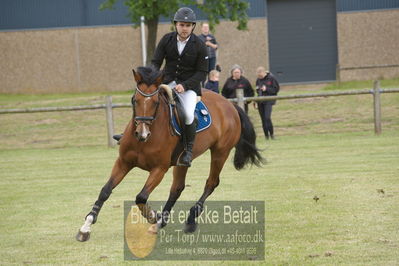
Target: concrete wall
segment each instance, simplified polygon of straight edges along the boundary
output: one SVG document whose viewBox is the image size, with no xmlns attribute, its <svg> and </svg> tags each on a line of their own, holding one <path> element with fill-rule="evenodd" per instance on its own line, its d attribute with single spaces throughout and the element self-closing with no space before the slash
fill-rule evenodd
<svg viewBox="0 0 399 266">
<path fill-rule="evenodd" d="M 221 88 L 224 82 L 230 75 L 230 69 L 233 64 L 238 64 L 244 69 L 244 76 L 250 80 L 250 82 L 254 84 L 256 80 L 256 68 L 263 65 L 267 70 L 269 67 L 269 55 L 268 46 L 267 23 L 266 19 L 251 19 L 248 24 L 248 31 L 240 31 L 235 28 L 236 24 L 226 22 L 222 22 L 216 29 L 215 36 L 220 46 L 218 53 L 218 62 L 222 67 L 220 83 Z"/>
<path fill-rule="evenodd" d="M 399 66 L 393 67 L 377 67 L 362 69 L 344 69 L 348 68 L 370 66 L 393 65 L 399 65 L 399 9 L 394 10 L 386 10 L 362 12 L 358 12 L 338 13 L 337 18 L 338 44 L 339 63 L 341 68 L 343 68 L 340 72 L 340 77 L 342 81 L 355 80 L 366 80 L 382 78 L 391 78 L 399 76 Z"/>
<path fill-rule="evenodd" d="M 111 91 L 132 89 L 134 85 L 131 69 L 142 65 L 140 31 L 129 26 L 77 28 L 46 30 L 36 30 L 9 32 L 0 32 L 0 93 L 47 93 L 93 91 Z M 218 62 L 222 67 L 221 84 L 226 78 L 232 64 L 239 63 L 244 69 L 247 77 L 254 81 L 256 67 L 260 65 L 267 66 L 268 58 L 267 45 L 267 39 L 264 19 L 256 19 L 250 21 L 248 25 L 249 31 L 239 31 L 235 29 L 235 23 L 223 22 L 217 26 L 215 35 L 220 45 Z M 163 24 L 159 26 L 158 39 L 171 30 L 170 24 Z M 200 32 L 198 26 L 196 33 Z"/>
<path fill-rule="evenodd" d="M 0 32 L 0 93 L 44 93 L 73 92 L 103 90 L 125 90 L 132 87 L 131 69 L 135 62 L 141 60 L 141 54 L 139 46 L 139 32 L 128 26 L 123 27 L 81 28 L 8 32 Z"/>
<path fill-rule="evenodd" d="M 268 50 L 267 22 L 266 19 L 253 19 L 248 22 L 248 31 L 241 31 L 236 29 L 236 23 L 232 22 L 222 21 L 215 29 L 214 35 L 219 45 L 217 63 L 221 65 L 222 71 L 220 77 L 220 86 L 222 87 L 225 81 L 230 75 L 230 70 L 233 64 L 238 64 L 244 69 L 244 76 L 248 78 L 253 83 L 255 83 L 256 77 L 255 70 L 259 66 L 269 67 Z M 162 24 L 158 29 L 158 40 L 166 33 L 171 30 L 170 24 Z M 200 22 L 195 29 L 195 34 L 200 34 Z"/>
<path fill-rule="evenodd" d="M 131 69 L 142 65 L 140 37 L 140 30 L 127 26 L 116 26 L 112 27 L 97 27 L 0 32 L 0 93 L 47 93 L 93 91 L 112 91 L 133 89 L 134 85 Z M 345 68 L 399 64 L 399 10 L 382 10 L 378 11 L 338 13 L 337 20 L 339 64 L 341 68 L 340 77 L 341 81 L 399 77 L 399 67 L 357 69 L 345 70 Z M 218 53 L 218 62 L 222 68 L 220 83 L 221 87 L 229 74 L 232 64 L 240 64 L 245 71 L 244 75 L 254 84 L 256 78 L 255 71 L 258 66 L 269 68 L 267 24 L 267 19 L 251 19 L 248 23 L 248 31 L 238 31 L 234 22 L 222 21 L 216 28 L 215 36 L 220 46 Z M 162 35 L 171 30 L 171 24 L 160 24 L 158 34 L 158 41 Z M 200 33 L 198 24 L 196 33 Z"/>
</svg>

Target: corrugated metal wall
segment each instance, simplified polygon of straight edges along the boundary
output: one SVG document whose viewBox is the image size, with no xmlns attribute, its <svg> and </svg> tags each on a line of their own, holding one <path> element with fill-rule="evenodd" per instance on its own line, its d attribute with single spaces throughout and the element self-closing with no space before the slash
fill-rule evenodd
<svg viewBox="0 0 399 266">
<path fill-rule="evenodd" d="M 98 6 L 106 0 L 33 0 L 0 0 L 0 30 L 10 30 L 25 29 L 42 28 L 65 27 L 93 26 L 100 25 L 123 25 L 131 23 L 128 17 L 128 9 L 123 3 L 123 1 L 117 1 L 113 10 L 106 10 L 100 11 Z M 248 0 L 250 7 L 248 11 L 248 15 L 253 18 L 258 17 L 265 17 L 266 1 L 252 0 Z M 207 17 L 196 9 L 198 20 L 203 20 Z M 162 17 L 159 22 L 170 22 L 171 18 Z"/>
<path fill-rule="evenodd" d="M 128 15 L 128 11 L 122 0 L 116 2 L 114 10 L 108 10 L 100 11 L 98 6 L 106 0 L 4 0 L 0 0 L 0 30 L 10 30 L 40 28 L 67 27 L 106 25 L 120 25 L 131 24 Z M 399 8 L 399 0 L 336 0 L 337 10 L 339 12 L 380 9 Z M 266 7 L 267 0 L 247 0 L 251 6 L 248 12 L 249 18 L 266 17 Z M 205 15 L 198 11 L 198 19 L 201 20 L 207 19 Z M 170 22 L 170 18 L 161 17 L 160 22 Z"/>
<path fill-rule="evenodd" d="M 270 69 L 282 83 L 295 82 L 324 81 L 335 80 L 336 77 L 337 51 L 336 9 L 334 0 L 268 0 L 268 24 Z"/>
<path fill-rule="evenodd" d="M 339 12 L 358 11 L 369 10 L 382 9 L 399 8 L 399 0 L 337 0 L 337 11 Z"/>
<path fill-rule="evenodd" d="M 73 27 L 82 26 L 107 25 L 130 24 L 130 20 L 127 16 L 127 9 L 121 1 L 117 2 L 114 10 L 108 10 L 100 11 L 99 6 L 105 0 L 33 0 L 0 0 L 0 30 L 30 29 L 35 28 Z"/>
</svg>

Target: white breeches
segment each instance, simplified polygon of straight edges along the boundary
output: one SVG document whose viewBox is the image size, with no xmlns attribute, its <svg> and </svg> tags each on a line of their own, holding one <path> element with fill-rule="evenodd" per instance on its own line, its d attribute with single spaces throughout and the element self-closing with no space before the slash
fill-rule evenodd
<svg viewBox="0 0 399 266">
<path fill-rule="evenodd" d="M 193 123 L 194 119 L 195 108 L 197 103 L 197 95 L 194 91 L 190 90 L 188 90 L 181 93 L 176 93 L 182 105 L 184 110 L 185 120 L 185 125 L 189 125 Z M 175 82 L 170 82 L 172 83 L 168 84 L 171 88 L 175 88 L 176 84 Z"/>
</svg>

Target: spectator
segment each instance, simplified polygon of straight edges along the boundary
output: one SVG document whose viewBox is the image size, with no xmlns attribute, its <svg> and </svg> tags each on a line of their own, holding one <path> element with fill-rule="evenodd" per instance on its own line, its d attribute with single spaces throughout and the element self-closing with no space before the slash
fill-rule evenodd
<svg viewBox="0 0 399 266">
<path fill-rule="evenodd" d="M 215 92 L 219 94 L 219 71 L 215 70 L 212 70 L 209 74 L 209 78 L 205 85 L 205 88 Z"/>
<path fill-rule="evenodd" d="M 222 95 L 227 98 L 236 98 L 236 89 L 240 88 L 244 90 L 244 97 L 252 97 L 254 96 L 254 92 L 252 87 L 249 81 L 243 76 L 243 72 L 242 68 L 238 65 L 237 64 L 232 66 L 231 73 L 231 77 L 228 78 L 225 83 L 222 89 Z M 245 103 L 245 112 L 248 113 L 248 103 Z"/>
<path fill-rule="evenodd" d="M 256 90 L 259 96 L 273 96 L 278 94 L 279 90 L 279 83 L 272 74 L 268 71 L 266 71 L 264 67 L 258 67 L 256 72 L 257 76 L 256 85 Z M 266 101 L 255 103 L 254 101 L 254 107 L 258 109 L 261 118 L 263 130 L 265 135 L 266 139 L 274 139 L 274 130 L 271 118 L 272 110 L 273 105 L 276 103 L 276 100 L 272 100 L 270 101 Z"/>
<path fill-rule="evenodd" d="M 202 23 L 201 32 L 202 32 L 198 37 L 202 40 L 203 40 L 205 44 L 207 47 L 208 58 L 209 60 L 208 73 L 212 70 L 214 70 L 216 65 L 216 51 L 218 47 L 217 41 L 216 41 L 215 37 L 211 34 L 210 33 L 209 28 L 209 24 L 207 23 Z"/>
</svg>

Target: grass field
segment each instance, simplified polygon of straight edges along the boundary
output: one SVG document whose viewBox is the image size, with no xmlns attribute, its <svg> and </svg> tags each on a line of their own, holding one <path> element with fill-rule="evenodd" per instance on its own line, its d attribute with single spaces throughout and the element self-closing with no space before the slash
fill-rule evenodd
<svg viewBox="0 0 399 266">
<path fill-rule="evenodd" d="M 265 261 L 256 263 L 276 265 L 397 265 L 399 260 L 399 111 L 399 94 L 382 95 L 383 135 L 373 135 L 372 99 L 370 95 L 281 101 L 275 106 L 273 116 L 278 140 L 266 142 L 262 136 L 258 116 L 253 109 L 250 114 L 258 134 L 258 144 L 268 163 L 262 168 L 250 168 L 239 172 L 234 169 L 230 158 L 223 170 L 220 185 L 209 200 L 264 200 L 266 204 L 266 228 Z M 146 181 L 147 173 L 134 169 L 115 190 L 103 209 L 89 242 L 79 243 L 73 238 L 107 178 L 118 151 L 106 147 L 105 111 L 93 111 L 0 115 L 0 225 L 1 231 L 0 264 L 128 264 L 123 259 L 123 200 L 133 200 Z M 103 102 L 103 95 L 80 94 L 76 95 L 43 95 L 39 96 L 19 95 L 0 95 L 0 108 L 88 104 Z M 209 153 L 195 160 L 189 172 L 187 186 L 180 200 L 196 200 L 201 195 L 209 167 Z M 166 200 L 171 182 L 171 173 L 167 173 L 161 185 L 151 194 L 151 200 Z M 115 109 L 114 114 L 116 132 L 122 131 L 131 114 L 130 109 Z M 140 264 L 187 265 L 187 262 L 155 261 Z M 255 262 L 194 262 L 194 264 L 255 264 Z M 114 97 L 114 102 L 129 102 L 129 94 L 123 93 Z M 283 90 L 282 94 L 308 92 L 308 89 Z"/>
</svg>

